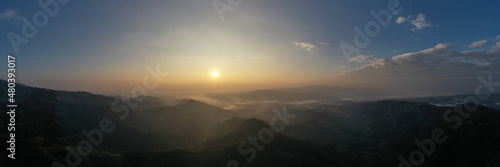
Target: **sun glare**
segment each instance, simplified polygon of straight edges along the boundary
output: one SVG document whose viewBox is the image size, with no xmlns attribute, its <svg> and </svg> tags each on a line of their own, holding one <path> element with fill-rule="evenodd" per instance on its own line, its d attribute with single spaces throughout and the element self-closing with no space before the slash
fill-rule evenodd
<svg viewBox="0 0 500 167">
<path fill-rule="evenodd" d="M 214 71 L 213 73 L 212 71 L 212 75 L 215 79 L 218 75 L 218 72 Z"/>
</svg>

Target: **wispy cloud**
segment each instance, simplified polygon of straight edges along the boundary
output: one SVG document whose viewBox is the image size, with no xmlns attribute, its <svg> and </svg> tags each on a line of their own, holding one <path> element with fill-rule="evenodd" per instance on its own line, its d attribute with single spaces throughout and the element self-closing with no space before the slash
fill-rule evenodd
<svg viewBox="0 0 500 167">
<path fill-rule="evenodd" d="M 497 42 L 488 52 L 488 54 L 494 55 L 492 54 L 497 54 L 498 57 L 500 54 L 500 42 Z"/>
<path fill-rule="evenodd" d="M 495 40 L 500 40 L 500 35 L 498 35 Z"/>
<path fill-rule="evenodd" d="M 423 14 L 419 14 L 416 19 L 412 20 L 411 19 L 411 23 L 416 27 L 412 29 L 412 31 L 419 30 L 421 30 L 425 28 L 426 27 L 432 27 L 431 23 L 430 22 L 430 21 L 425 20 L 425 15 Z"/>
<path fill-rule="evenodd" d="M 400 24 L 408 20 L 404 17 L 398 17 L 398 20 L 397 18 L 396 23 Z"/>
<path fill-rule="evenodd" d="M 472 44 L 467 47 L 471 48 L 483 48 L 484 46 L 488 41 L 486 40 L 480 40 L 482 41 L 477 41 L 472 43 Z"/>
<path fill-rule="evenodd" d="M 367 63 L 372 62 L 377 60 L 374 55 L 366 56 L 362 55 L 358 55 L 358 56 L 350 58 L 349 61 L 352 62 Z"/>
<path fill-rule="evenodd" d="M 328 45 L 328 43 L 324 42 L 316 42 L 320 45 Z M 499 35 L 499 37 L 500 37 L 500 36 Z"/>
<path fill-rule="evenodd" d="M 428 27 L 433 27 L 432 23 L 430 21 L 426 20 L 426 15 L 425 15 L 421 13 L 416 16 L 415 15 L 411 15 L 407 17 L 398 17 L 398 20 L 397 18 L 396 23 L 401 24 L 407 22 L 411 23 L 414 27 L 410 30 L 414 31 L 421 30 Z"/>
<path fill-rule="evenodd" d="M 17 14 L 17 11 L 16 11 L 12 9 L 8 9 L 0 13 L 0 20 L 6 20 L 14 18 Z"/>
<path fill-rule="evenodd" d="M 311 51 L 321 45 L 328 45 L 328 43 L 322 42 L 294 42 L 294 45 L 297 47 L 303 48 L 307 50 L 307 51 Z"/>
</svg>

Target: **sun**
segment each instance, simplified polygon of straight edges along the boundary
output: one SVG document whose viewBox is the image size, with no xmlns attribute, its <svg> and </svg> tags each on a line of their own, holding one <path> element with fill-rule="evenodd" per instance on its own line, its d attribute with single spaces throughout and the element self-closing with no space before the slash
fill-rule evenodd
<svg viewBox="0 0 500 167">
<path fill-rule="evenodd" d="M 212 71 L 212 75 L 214 78 L 218 77 L 218 72 L 214 71 L 213 73 Z"/>
</svg>

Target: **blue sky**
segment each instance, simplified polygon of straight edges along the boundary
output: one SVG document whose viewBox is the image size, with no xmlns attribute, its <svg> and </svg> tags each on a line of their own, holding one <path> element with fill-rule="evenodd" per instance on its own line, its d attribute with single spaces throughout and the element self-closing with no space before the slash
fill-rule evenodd
<svg viewBox="0 0 500 167">
<path fill-rule="evenodd" d="M 345 58 L 339 44 L 343 42 L 352 44 L 356 33 L 353 28 L 357 26 L 363 29 L 366 23 L 374 20 L 369 11 L 387 10 L 388 0 L 365 1 L 315 0 L 308 1 L 298 0 L 252 1 L 246 0 L 223 14 L 224 20 L 220 20 L 211 0 L 146 0 L 142 1 L 122 0 L 99 1 L 95 0 L 81 1 L 73 0 L 66 4 L 59 4 L 59 12 L 54 17 L 50 17 L 46 26 L 40 28 L 35 37 L 28 39 L 29 43 L 20 45 L 18 56 L 18 80 L 29 85 L 66 90 L 84 90 L 94 92 L 116 92 L 129 88 L 138 83 L 146 73 L 144 67 L 159 64 L 172 75 L 169 82 L 164 85 L 164 89 L 189 89 L 210 87 L 212 83 L 209 73 L 215 70 L 220 74 L 219 84 L 229 88 L 260 88 L 298 86 L 317 84 L 350 84 L 355 81 L 338 79 L 338 75 L 363 75 L 363 67 L 380 65 L 380 61 L 411 53 L 417 53 L 430 49 L 442 49 L 463 54 L 450 58 L 440 52 L 442 60 L 467 59 L 463 62 L 495 63 L 497 54 L 494 50 L 500 34 L 500 1 L 461 1 L 401 0 L 402 12 L 394 15 L 387 27 L 383 27 L 378 35 L 374 37 L 366 48 L 361 49 L 361 53 L 352 56 L 350 61 Z M 43 11 L 36 1 L 20 0 L 8 0 L 0 2 L 0 49 L 4 55 L 14 52 L 7 36 L 11 32 L 20 35 L 24 17 L 31 21 L 36 12 Z M 483 59 L 468 59 L 465 51 L 478 51 Z M 476 76 L 486 69 L 482 68 L 468 78 Z M 438 48 L 438 44 L 450 44 L 445 46 Z M 370 83 L 370 85 L 387 85 L 379 83 Z M 476 41 L 476 47 L 468 47 Z M 440 88 L 421 87 L 430 90 Z M 447 73 L 437 78 L 452 75 Z M 367 81 L 356 81 L 359 85 Z M 388 78 L 398 77 L 387 74 Z M 219 0 L 227 5 L 226 0 Z M 462 68 L 458 65 L 452 68 Z M 428 67 L 420 66 L 415 69 Z"/>
</svg>

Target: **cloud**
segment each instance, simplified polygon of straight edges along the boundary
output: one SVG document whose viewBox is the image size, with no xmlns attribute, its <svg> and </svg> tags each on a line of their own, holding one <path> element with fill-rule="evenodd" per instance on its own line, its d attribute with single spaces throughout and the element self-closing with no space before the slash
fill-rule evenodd
<svg viewBox="0 0 500 167">
<path fill-rule="evenodd" d="M 483 41 L 478 41 L 474 42 L 470 45 L 467 47 L 472 48 L 483 48 L 486 43 L 489 41 L 486 40 L 481 40 Z"/>
<path fill-rule="evenodd" d="M 412 31 L 419 30 L 421 30 L 425 28 L 426 27 L 432 27 L 430 21 L 426 21 L 425 19 L 425 15 L 423 14 L 419 14 L 415 20 L 411 20 L 411 23 L 416 27 L 412 29 Z"/>
<path fill-rule="evenodd" d="M 410 23 L 415 27 L 411 29 L 413 31 L 422 30 L 427 27 L 431 27 L 433 26 L 430 21 L 426 20 L 426 15 L 425 15 L 421 13 L 416 16 L 412 15 L 411 15 L 407 17 L 398 17 L 398 20 L 397 18 L 396 23 L 401 24 L 405 22 L 408 22 Z"/>
<path fill-rule="evenodd" d="M 373 55 L 369 56 L 359 55 L 358 56 L 350 58 L 349 61 L 352 62 L 366 63 L 375 61 L 378 59 L 372 57 L 376 57 Z"/>
<path fill-rule="evenodd" d="M 402 54 L 386 59 L 377 59 L 356 69 L 342 72 L 337 77 L 343 80 L 350 81 L 350 83 L 361 83 L 378 88 L 383 88 L 393 90 L 397 89 L 403 91 L 407 91 L 417 93 L 422 93 L 426 91 L 437 94 L 456 93 L 470 93 L 474 91 L 475 87 L 478 83 L 477 77 L 482 76 L 487 76 L 493 72 L 494 77 L 493 81 L 497 82 L 500 81 L 500 74 L 496 71 L 500 71 L 500 41 L 487 51 L 473 50 L 459 51 L 455 50 L 451 44 L 438 44 L 434 47 L 416 52 Z"/>
<path fill-rule="evenodd" d="M 406 21 L 406 18 L 404 17 L 398 17 L 398 20 L 397 18 L 396 23 L 400 24 Z"/>
<path fill-rule="evenodd" d="M 322 45 L 328 45 L 328 43 L 324 42 L 316 42 L 317 44 Z M 500 36 L 499 35 L 499 37 L 500 37 Z"/>
<path fill-rule="evenodd" d="M 312 51 L 312 49 L 316 48 L 316 45 L 312 44 L 313 43 L 298 42 L 294 42 L 294 43 L 296 46 L 304 48 L 309 51 Z"/>
<path fill-rule="evenodd" d="M 495 40 L 500 40 L 500 35 L 498 35 Z"/>
<path fill-rule="evenodd" d="M 17 11 L 16 11 L 12 9 L 7 9 L 9 10 L 6 10 L 0 13 L 0 20 L 7 20 L 13 18 L 17 15 Z"/>
<path fill-rule="evenodd" d="M 497 42 L 487 53 L 491 55 L 500 55 L 500 42 Z"/>
<path fill-rule="evenodd" d="M 303 48 L 309 51 L 313 51 L 311 50 L 320 46 L 318 45 L 328 45 L 328 43 L 322 42 L 314 42 L 316 43 L 308 42 L 294 42 L 294 44 L 295 46 Z"/>
</svg>

